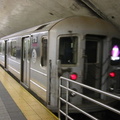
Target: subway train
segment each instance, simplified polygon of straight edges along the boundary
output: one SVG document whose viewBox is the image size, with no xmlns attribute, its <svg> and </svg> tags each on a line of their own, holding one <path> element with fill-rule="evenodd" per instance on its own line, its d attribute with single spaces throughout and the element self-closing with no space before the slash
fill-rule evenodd
<svg viewBox="0 0 120 120">
<path fill-rule="evenodd" d="M 58 110 L 58 99 L 59 81 L 59 77 L 62 76 L 70 79 L 93 87 L 113 94 L 120 94 L 120 80 L 119 82 L 120 74 L 119 75 L 120 67 L 120 34 L 118 30 L 110 23 L 103 20 L 99 18 L 86 16 L 72 16 L 40 25 L 9 35 L 0 38 L 0 65 L 7 71 L 17 78 L 21 84 L 27 89 L 31 91 L 39 97 L 45 104 L 48 108 L 54 112 Z M 103 95 L 96 94 L 95 92 L 70 84 L 71 89 L 74 89 L 79 92 L 85 95 L 103 102 L 109 105 L 113 100 Z M 94 105 L 82 98 L 78 97 L 74 94 L 70 94 L 69 101 L 70 101 L 78 106 L 89 111 L 95 111 L 99 108 L 94 109 Z M 62 91 L 64 97 L 64 91 Z"/>
</svg>

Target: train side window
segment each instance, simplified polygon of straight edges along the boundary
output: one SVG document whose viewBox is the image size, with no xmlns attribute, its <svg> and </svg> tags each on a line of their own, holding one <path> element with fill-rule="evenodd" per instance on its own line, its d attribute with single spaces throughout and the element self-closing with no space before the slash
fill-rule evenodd
<svg viewBox="0 0 120 120">
<path fill-rule="evenodd" d="M 61 64 L 76 64 L 77 62 L 77 52 L 78 46 L 77 48 L 78 42 L 78 37 L 76 36 L 72 36 L 68 37 L 69 36 L 65 37 L 60 37 L 59 46 L 59 59 L 61 60 Z"/>
<path fill-rule="evenodd" d="M 5 42 L 3 42 L 2 49 L 2 53 L 5 54 Z"/>
<path fill-rule="evenodd" d="M 45 38 L 42 38 L 41 43 L 42 43 L 41 50 L 41 66 L 43 67 L 47 66 L 47 38 L 43 37 Z"/>
<path fill-rule="evenodd" d="M 0 43 L 0 54 L 2 54 L 2 43 Z"/>
<path fill-rule="evenodd" d="M 11 41 L 11 56 L 16 57 L 16 41 Z"/>
<path fill-rule="evenodd" d="M 6 43 L 2 42 L 0 44 L 0 54 L 4 54 L 5 50 L 4 49 L 4 44 Z"/>
</svg>

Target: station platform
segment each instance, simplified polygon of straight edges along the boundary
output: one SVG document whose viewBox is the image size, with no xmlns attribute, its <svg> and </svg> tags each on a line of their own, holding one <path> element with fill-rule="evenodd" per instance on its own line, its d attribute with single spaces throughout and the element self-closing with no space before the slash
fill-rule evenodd
<svg viewBox="0 0 120 120">
<path fill-rule="evenodd" d="M 22 86 L 7 73 L 4 69 L 0 67 L 0 120 L 58 120 L 57 116 L 56 116 L 50 111 L 42 104 L 33 96 Z"/>
</svg>

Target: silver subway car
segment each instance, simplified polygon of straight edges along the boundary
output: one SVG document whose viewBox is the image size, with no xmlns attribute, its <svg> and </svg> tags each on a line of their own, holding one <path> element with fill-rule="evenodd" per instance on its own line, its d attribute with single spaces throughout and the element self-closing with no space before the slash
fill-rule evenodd
<svg viewBox="0 0 120 120">
<path fill-rule="evenodd" d="M 114 48 L 116 44 L 118 50 L 120 50 L 120 44 L 119 40 L 120 40 L 119 32 L 109 23 L 103 20 L 96 18 L 92 17 L 78 16 L 70 17 L 51 22 L 34 27 L 34 28 L 19 32 L 9 36 L 1 38 L 0 45 L 0 64 L 4 67 L 15 76 L 19 79 L 20 83 L 21 83 L 27 88 L 31 90 L 45 102 L 48 108 L 49 108 L 53 111 L 57 111 L 58 107 L 58 99 L 59 77 L 62 76 L 76 81 L 108 92 L 117 93 L 116 91 L 119 91 L 120 87 L 119 81 L 115 80 L 111 80 L 115 76 L 108 77 L 117 73 L 112 72 L 117 69 L 115 64 L 117 61 L 117 66 L 119 66 L 120 56 L 120 52 L 116 57 L 112 51 L 114 51 L 113 46 Z M 93 92 L 74 85 L 75 84 L 70 84 L 71 89 L 75 90 L 88 96 L 94 99 L 98 99 L 98 100 L 106 102 L 107 105 L 111 100 L 103 95 L 101 96 Z M 82 107 L 85 109 L 91 109 L 92 105 L 83 98 L 79 97 L 72 93 L 70 93 L 69 101 L 74 104 Z M 64 98 L 65 92 L 63 89 L 62 94 Z M 114 40 L 117 41 L 115 44 Z M 64 85 L 67 84 L 63 82 Z"/>
</svg>

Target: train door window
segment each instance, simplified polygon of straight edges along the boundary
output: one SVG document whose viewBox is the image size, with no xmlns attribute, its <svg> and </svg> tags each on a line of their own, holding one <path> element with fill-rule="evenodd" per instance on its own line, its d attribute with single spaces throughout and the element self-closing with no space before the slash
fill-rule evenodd
<svg viewBox="0 0 120 120">
<path fill-rule="evenodd" d="M 45 37 L 43 37 L 41 41 L 41 65 L 42 67 L 46 67 L 47 65 L 47 38 Z"/>
<path fill-rule="evenodd" d="M 86 41 L 86 52 L 85 50 L 87 57 L 87 62 L 90 63 L 96 63 L 97 61 L 97 48 L 98 42 L 96 41 Z"/>
<path fill-rule="evenodd" d="M 120 39 L 115 38 L 113 39 L 112 40 L 112 44 L 110 54 L 111 65 L 120 65 Z"/>
<path fill-rule="evenodd" d="M 16 57 L 16 41 L 11 41 L 11 56 Z"/>
<path fill-rule="evenodd" d="M 65 37 L 60 37 L 59 44 L 59 59 L 61 60 L 61 64 L 76 64 L 77 62 L 77 53 L 78 45 L 77 47 L 78 43 L 78 37 L 76 36 L 69 36 L 71 37 L 67 36 Z"/>
</svg>

